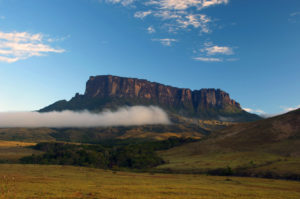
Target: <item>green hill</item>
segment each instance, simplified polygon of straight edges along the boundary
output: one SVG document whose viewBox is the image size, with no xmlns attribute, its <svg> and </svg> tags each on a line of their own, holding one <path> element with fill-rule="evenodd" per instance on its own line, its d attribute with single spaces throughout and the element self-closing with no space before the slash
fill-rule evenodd
<svg viewBox="0 0 300 199">
<path fill-rule="evenodd" d="M 159 153 L 168 163 L 157 168 L 164 170 L 187 172 L 208 172 L 214 174 L 231 174 L 252 176 L 273 177 L 282 177 L 299 179 L 300 173 L 300 109 L 282 115 L 267 119 L 248 123 L 236 124 L 221 130 L 215 132 L 200 141 L 173 148 L 167 151 Z"/>
</svg>

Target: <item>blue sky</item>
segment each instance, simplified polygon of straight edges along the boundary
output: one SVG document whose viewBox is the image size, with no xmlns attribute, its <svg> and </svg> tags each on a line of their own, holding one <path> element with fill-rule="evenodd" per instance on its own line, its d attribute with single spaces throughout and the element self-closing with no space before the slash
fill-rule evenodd
<svg viewBox="0 0 300 199">
<path fill-rule="evenodd" d="M 36 110 L 61 99 L 70 99 L 76 92 L 83 93 L 88 76 L 106 74 L 142 78 L 174 86 L 194 89 L 209 88 L 220 88 L 226 91 L 245 108 L 254 112 L 269 114 L 280 113 L 298 107 L 300 102 L 300 0 L 294 0 L 145 0 L 0 0 L 0 111 L 21 111 Z"/>
</svg>

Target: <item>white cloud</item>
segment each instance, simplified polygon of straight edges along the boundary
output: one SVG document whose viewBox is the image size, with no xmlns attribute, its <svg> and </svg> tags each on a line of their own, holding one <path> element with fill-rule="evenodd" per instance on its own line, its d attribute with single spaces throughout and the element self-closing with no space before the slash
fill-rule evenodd
<svg viewBox="0 0 300 199">
<path fill-rule="evenodd" d="M 219 46 L 215 45 L 215 46 L 208 47 L 204 49 L 207 53 L 208 55 L 223 54 L 228 55 L 232 55 L 233 53 L 233 52 L 232 48 L 225 46 Z"/>
<path fill-rule="evenodd" d="M 250 108 L 244 108 L 242 109 L 248 112 L 252 112 L 253 110 Z"/>
<path fill-rule="evenodd" d="M 244 108 L 242 109 L 248 112 L 257 114 L 261 115 L 265 115 L 268 114 L 264 111 L 260 109 L 254 109 L 248 108 Z"/>
<path fill-rule="evenodd" d="M 162 19 L 163 20 L 176 19 L 182 17 L 180 16 L 186 12 L 171 11 L 167 10 L 155 10 L 155 12 L 153 12 L 153 14 L 154 16 Z"/>
<path fill-rule="evenodd" d="M 183 17 L 178 18 L 177 21 L 179 25 L 183 28 L 187 28 L 189 26 L 193 26 L 194 28 L 198 28 L 200 27 L 202 31 L 203 32 L 207 33 L 210 32 L 210 31 L 207 24 L 212 21 L 211 20 L 211 19 L 205 15 L 203 14 L 190 14 Z"/>
<path fill-rule="evenodd" d="M 295 13 L 291 13 L 289 19 L 288 18 L 289 22 L 293 23 L 297 23 L 299 21 L 300 13 L 300 12 L 293 12 Z"/>
<path fill-rule="evenodd" d="M 244 110 L 251 113 L 257 114 L 264 118 L 267 118 L 272 117 L 286 113 L 292 111 L 296 110 L 300 108 L 300 105 L 292 107 L 283 106 L 279 107 L 283 110 L 277 113 L 267 113 L 264 111 L 260 109 L 244 108 L 242 109 Z"/>
<path fill-rule="evenodd" d="M 228 0 L 203 0 L 202 8 L 203 8 L 216 5 L 222 4 L 226 4 L 230 1 Z"/>
<path fill-rule="evenodd" d="M 4 62 L 11 63 L 15 62 L 19 60 L 19 58 L 12 58 L 1 56 L 0 57 L 0 62 Z"/>
<path fill-rule="evenodd" d="M 159 41 L 162 45 L 167 46 L 172 46 L 173 41 L 174 42 L 178 42 L 177 41 L 176 39 L 168 38 L 164 38 L 162 39 L 153 39 L 153 41 Z"/>
<path fill-rule="evenodd" d="M 205 53 L 208 55 L 215 55 L 217 54 L 230 55 L 234 54 L 233 48 L 228 46 L 221 46 L 215 45 L 211 42 L 206 42 L 205 41 L 204 46 L 201 50 L 200 48 L 200 52 Z"/>
<path fill-rule="evenodd" d="M 120 108 L 116 111 L 111 111 L 107 110 L 97 114 L 88 112 L 89 111 L 77 112 L 68 111 L 58 112 L 41 113 L 35 112 L 12 112 L 0 113 L 0 127 L 87 127 L 110 126 L 130 126 L 135 125 L 158 124 L 170 124 L 169 118 L 165 112 L 161 109 L 157 107 L 153 106 L 148 107 L 140 106 L 135 106 L 129 107 Z"/>
<path fill-rule="evenodd" d="M 211 18 L 204 14 L 200 14 L 199 11 L 200 9 L 208 7 L 215 5 L 223 4 L 227 4 L 229 0 L 147 0 L 143 5 L 151 9 L 147 11 L 140 11 L 136 12 L 134 16 L 142 19 L 147 16 L 151 15 L 160 19 L 168 22 L 164 22 L 164 26 L 169 26 L 169 32 L 175 32 L 180 29 L 185 29 L 191 27 L 196 29 L 200 29 L 202 33 L 207 33 L 211 32 L 208 24 L 212 22 Z M 189 9 L 194 7 L 198 10 Z M 119 0 L 111 0 L 114 1 L 121 1 Z"/>
<path fill-rule="evenodd" d="M 228 2 L 228 0 L 152 0 L 147 3 L 149 4 L 155 5 L 159 6 L 160 9 L 177 10 L 185 10 L 192 7 L 197 7 L 195 8 L 200 9 L 208 7 L 215 5 L 222 4 L 227 4 Z"/>
<path fill-rule="evenodd" d="M 289 112 L 300 108 L 300 105 L 292 107 L 281 106 L 281 107 L 284 111 L 285 112 Z"/>
<path fill-rule="evenodd" d="M 48 38 L 47 41 L 50 42 L 60 42 L 64 41 L 72 36 L 70 35 L 66 35 L 66 36 L 54 38 Z"/>
<path fill-rule="evenodd" d="M 197 61 L 210 62 L 221 62 L 224 60 L 220 58 L 206 57 L 194 57 L 196 58 L 192 58 Z"/>
<path fill-rule="evenodd" d="M 195 58 L 194 59 L 194 60 L 208 62 L 215 62 L 232 61 L 236 61 L 239 59 L 235 58 L 225 58 L 224 56 L 233 55 L 234 53 L 233 49 L 230 47 L 226 46 L 222 46 L 214 45 L 214 44 L 210 42 L 206 42 L 203 46 L 204 47 L 199 50 L 200 54 L 201 55 Z M 212 57 L 210 56 L 215 56 L 217 55 L 222 56 L 224 57 Z M 199 51 L 194 51 L 194 53 L 197 53 Z"/>
<path fill-rule="evenodd" d="M 208 33 L 210 32 L 208 25 L 211 21 L 211 20 L 207 15 L 201 14 L 189 14 L 188 12 L 184 11 L 164 10 L 151 10 L 153 11 L 140 12 L 136 12 L 135 15 L 136 18 L 140 18 L 142 19 L 147 16 L 151 14 L 155 17 L 159 18 L 164 21 L 166 21 L 165 24 L 173 24 L 171 25 L 176 28 L 173 28 L 177 30 L 180 29 L 185 29 L 191 27 L 195 28 L 196 29 L 200 28 L 201 32 Z"/>
<path fill-rule="evenodd" d="M 153 12 L 149 10 L 150 11 L 139 11 L 134 14 L 134 17 L 142 19 L 151 14 Z"/>
<path fill-rule="evenodd" d="M 161 25 L 156 27 L 158 29 L 166 30 L 170 33 L 175 34 L 182 30 L 192 31 L 192 29 L 199 30 L 199 35 L 212 32 L 211 25 L 215 22 L 211 17 L 205 14 L 201 13 L 202 9 L 222 4 L 225 5 L 230 1 L 228 0 L 144 0 L 140 1 L 130 0 L 131 3 L 135 3 L 133 7 L 137 9 L 134 15 L 135 18 L 143 19 L 147 17 L 152 17 L 161 20 Z M 230 54 L 230 50 L 233 55 L 232 49 L 227 49 L 223 48 L 224 49 L 211 49 L 211 52 L 215 50 L 215 54 Z M 153 41 L 160 41 L 163 45 L 170 46 L 176 40 L 164 39 L 153 39 Z M 106 2 L 117 3 L 123 4 L 123 0 L 106 0 Z M 156 30 L 148 26 L 148 33 L 152 33 Z M 217 60 L 221 61 L 221 58 L 207 58 L 203 60 Z"/>
<path fill-rule="evenodd" d="M 148 33 L 151 34 L 156 32 L 155 28 L 153 26 L 149 26 L 147 29 Z"/>
<path fill-rule="evenodd" d="M 300 15 L 300 12 L 293 12 L 295 13 L 291 13 L 290 16 L 293 17 L 299 15 Z"/>
<path fill-rule="evenodd" d="M 46 41 L 42 38 L 45 37 L 41 34 L 32 34 L 25 32 L 9 32 L 11 33 L 0 32 L 0 61 L 10 63 L 12 63 L 20 60 L 29 58 L 33 56 L 42 56 L 46 54 L 47 53 L 62 53 L 66 50 L 62 49 L 57 49 L 52 47 L 45 43 Z"/>
<path fill-rule="evenodd" d="M 106 2 L 116 4 L 120 3 L 121 4 L 124 6 L 127 6 L 133 3 L 135 0 L 106 0 Z"/>
</svg>

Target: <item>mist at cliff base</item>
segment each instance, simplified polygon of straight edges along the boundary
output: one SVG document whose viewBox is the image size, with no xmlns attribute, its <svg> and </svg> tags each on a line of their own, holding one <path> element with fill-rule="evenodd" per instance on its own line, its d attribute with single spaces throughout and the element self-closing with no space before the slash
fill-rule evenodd
<svg viewBox="0 0 300 199">
<path fill-rule="evenodd" d="M 92 113 L 88 111 L 75 112 L 73 111 L 51 112 L 44 113 L 34 112 L 0 112 L 0 127 L 2 128 L 25 127 L 29 128 L 48 127 L 97 127 L 120 126 L 154 125 L 155 124 L 170 124 L 170 121 L 166 112 L 160 108 L 155 106 L 133 106 L 131 107 L 122 107 L 115 111 L 108 110 L 98 113 Z"/>
</svg>

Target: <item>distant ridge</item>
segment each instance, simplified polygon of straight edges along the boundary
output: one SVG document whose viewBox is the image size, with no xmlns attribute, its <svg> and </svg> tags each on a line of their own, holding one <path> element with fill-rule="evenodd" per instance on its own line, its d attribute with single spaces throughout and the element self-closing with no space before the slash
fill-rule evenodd
<svg viewBox="0 0 300 199">
<path fill-rule="evenodd" d="M 251 176 L 273 178 L 283 178 L 287 179 L 300 180 L 300 109 L 298 109 L 278 116 L 253 122 L 235 124 L 213 132 L 204 139 L 197 142 L 187 144 L 167 150 L 159 154 L 169 163 L 161 166 L 161 169 L 165 169 L 177 171 L 187 171 L 196 170 L 200 172 L 207 171 L 215 175 L 228 175 Z"/>
<path fill-rule="evenodd" d="M 237 150 L 258 148 L 268 144 L 278 144 L 282 142 L 286 142 L 290 143 L 293 141 L 300 141 L 300 109 L 296 109 L 298 110 L 291 111 L 287 113 L 251 123 L 236 124 L 224 129 L 223 129 L 212 135 L 214 142 L 219 143 L 224 147 L 228 147 Z M 297 145 L 289 144 L 283 151 L 281 147 L 280 150 L 281 152 L 290 150 L 289 154 L 284 154 L 292 156 L 295 155 L 300 156 L 300 148 L 298 143 Z M 273 148 L 273 152 L 276 150 Z"/>
<path fill-rule="evenodd" d="M 115 109 L 121 106 L 146 105 L 157 105 L 169 112 L 175 113 L 183 116 L 204 119 L 212 119 L 230 121 L 252 121 L 260 119 L 260 117 L 254 114 L 248 113 L 241 108 L 240 104 L 230 98 L 229 94 L 219 89 L 207 89 L 195 90 L 173 87 L 154 82 L 152 82 L 142 79 L 121 77 L 109 75 L 102 75 L 100 76 L 91 76 L 86 84 L 86 89 L 84 95 L 77 94 L 69 101 L 63 100 L 59 101 L 40 110 L 40 112 L 71 110 L 77 111 L 84 109 L 97 112 L 107 108 L 111 109 Z"/>
</svg>

